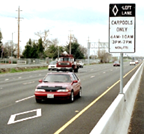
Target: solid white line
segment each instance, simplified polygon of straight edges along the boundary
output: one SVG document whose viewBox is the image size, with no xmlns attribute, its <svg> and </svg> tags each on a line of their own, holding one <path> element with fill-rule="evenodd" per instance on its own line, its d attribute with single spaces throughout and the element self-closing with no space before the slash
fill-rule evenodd
<svg viewBox="0 0 144 134">
<path fill-rule="evenodd" d="M 34 95 L 32 96 L 30 96 L 19 100 L 15 101 L 16 103 L 29 99 L 34 97 Z"/>
</svg>

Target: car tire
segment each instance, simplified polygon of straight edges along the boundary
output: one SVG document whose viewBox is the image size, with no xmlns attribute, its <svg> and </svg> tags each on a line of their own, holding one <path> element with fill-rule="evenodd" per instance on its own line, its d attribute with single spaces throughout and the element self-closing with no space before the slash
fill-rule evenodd
<svg viewBox="0 0 144 134">
<path fill-rule="evenodd" d="M 74 69 L 74 72 L 77 73 L 78 72 L 78 68 Z"/>
<path fill-rule="evenodd" d="M 70 96 L 70 100 L 69 100 L 71 103 L 74 102 L 74 92 L 72 91 Z"/>
<path fill-rule="evenodd" d="M 82 88 L 80 88 L 80 90 L 78 94 L 79 99 L 82 95 Z"/>
<path fill-rule="evenodd" d="M 41 103 L 41 100 L 39 99 L 35 99 L 37 103 Z"/>
</svg>

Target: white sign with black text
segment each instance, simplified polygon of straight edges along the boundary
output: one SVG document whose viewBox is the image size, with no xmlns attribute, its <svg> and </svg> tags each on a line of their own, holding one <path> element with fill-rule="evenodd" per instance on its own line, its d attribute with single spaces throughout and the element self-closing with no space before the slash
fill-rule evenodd
<svg viewBox="0 0 144 134">
<path fill-rule="evenodd" d="M 135 17 L 135 4 L 110 4 L 109 17 L 109 52 L 112 53 L 134 53 L 135 51 Z"/>
</svg>

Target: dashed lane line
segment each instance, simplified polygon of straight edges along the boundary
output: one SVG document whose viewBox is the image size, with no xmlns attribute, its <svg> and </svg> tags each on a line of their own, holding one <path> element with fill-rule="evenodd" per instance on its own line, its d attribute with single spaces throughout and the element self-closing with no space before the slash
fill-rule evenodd
<svg viewBox="0 0 144 134">
<path fill-rule="evenodd" d="M 34 95 L 28 97 L 15 101 L 15 103 L 16 103 L 27 100 L 34 97 Z"/>
</svg>

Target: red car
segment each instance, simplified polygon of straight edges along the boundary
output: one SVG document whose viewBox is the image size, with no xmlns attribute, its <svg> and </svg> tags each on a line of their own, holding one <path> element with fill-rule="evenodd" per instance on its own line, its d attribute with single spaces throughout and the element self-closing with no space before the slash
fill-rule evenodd
<svg viewBox="0 0 144 134">
<path fill-rule="evenodd" d="M 116 60 L 113 64 L 113 66 L 120 66 L 120 63 L 117 61 Z"/>
<path fill-rule="evenodd" d="M 39 103 L 43 101 L 43 100 L 52 99 L 67 99 L 71 102 L 73 102 L 75 97 L 76 96 L 81 97 L 82 93 L 81 81 L 80 80 L 75 73 L 71 72 L 49 72 L 51 73 L 47 73 L 43 80 L 39 80 L 40 84 L 37 85 L 35 91 L 34 95 L 35 95 L 36 102 Z"/>
</svg>

